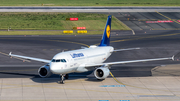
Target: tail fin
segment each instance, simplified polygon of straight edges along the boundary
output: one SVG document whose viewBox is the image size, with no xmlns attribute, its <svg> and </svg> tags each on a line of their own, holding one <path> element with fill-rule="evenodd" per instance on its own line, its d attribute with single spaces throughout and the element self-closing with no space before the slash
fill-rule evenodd
<svg viewBox="0 0 180 101">
<path fill-rule="evenodd" d="M 110 37 L 111 25 L 111 20 L 112 16 L 110 14 L 107 19 L 106 25 L 104 30 L 104 34 L 103 34 L 101 42 L 99 46 L 109 46 L 110 41 Z"/>
</svg>

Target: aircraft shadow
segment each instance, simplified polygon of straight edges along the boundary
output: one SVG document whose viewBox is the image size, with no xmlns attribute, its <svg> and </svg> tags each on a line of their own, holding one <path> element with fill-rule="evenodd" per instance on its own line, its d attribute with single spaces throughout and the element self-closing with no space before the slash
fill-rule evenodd
<svg viewBox="0 0 180 101">
<path fill-rule="evenodd" d="M 153 73 L 152 68 L 153 70 L 154 66 L 113 66 L 113 68 L 109 70 L 112 72 L 112 73 L 114 77 L 141 77 L 154 76 L 158 75 L 159 76 L 164 76 L 165 74 L 164 72 L 159 73 L 158 71 L 155 75 L 155 73 Z M 5 72 L 0 72 L 0 78 L 29 78 L 33 81 L 39 83 L 47 83 L 58 82 L 60 80 L 60 76 L 58 75 L 53 75 L 47 78 L 42 78 L 37 74 L 32 73 L 28 73 L 28 74 L 20 72 L 21 73 Z M 89 72 L 81 73 L 73 73 L 69 74 L 69 81 L 72 80 L 80 79 L 84 78 L 86 82 L 87 81 L 96 82 L 101 82 L 101 80 L 97 80 L 94 76 L 93 70 Z M 180 69 L 179 70 L 175 69 L 171 71 L 174 73 L 175 72 L 177 74 L 179 73 Z M 166 73 L 166 76 L 168 75 L 171 76 L 176 76 L 176 75 L 172 75 L 172 73 Z M 108 77 L 108 78 L 112 78 L 110 74 Z"/>
<path fill-rule="evenodd" d="M 39 75 L 33 74 L 17 73 L 4 72 L 0 72 L 0 78 L 20 78 L 24 77 L 22 78 L 31 77 L 40 78 Z M 3 75 L 5 76 L 2 76 Z M 13 76 L 12 77 L 12 75 L 13 75 Z"/>
</svg>

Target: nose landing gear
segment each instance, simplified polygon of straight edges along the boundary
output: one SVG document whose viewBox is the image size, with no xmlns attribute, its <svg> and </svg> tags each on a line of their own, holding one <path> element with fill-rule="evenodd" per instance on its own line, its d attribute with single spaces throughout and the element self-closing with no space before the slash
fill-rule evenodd
<svg viewBox="0 0 180 101">
<path fill-rule="evenodd" d="M 63 75 L 62 73 L 60 76 L 61 81 L 58 81 L 59 84 L 64 84 L 64 78 L 67 79 L 69 78 L 69 75 L 67 74 Z"/>
</svg>

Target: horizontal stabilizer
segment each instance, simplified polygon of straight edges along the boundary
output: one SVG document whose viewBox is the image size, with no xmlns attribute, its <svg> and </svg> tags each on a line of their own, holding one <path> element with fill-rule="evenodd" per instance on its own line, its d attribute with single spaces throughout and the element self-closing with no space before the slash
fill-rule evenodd
<svg viewBox="0 0 180 101">
<path fill-rule="evenodd" d="M 140 49 L 138 46 L 137 48 L 133 48 L 121 49 L 114 50 L 113 52 L 121 51 L 125 51 L 130 50 Z"/>
</svg>

